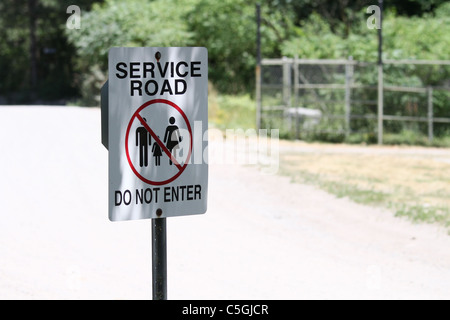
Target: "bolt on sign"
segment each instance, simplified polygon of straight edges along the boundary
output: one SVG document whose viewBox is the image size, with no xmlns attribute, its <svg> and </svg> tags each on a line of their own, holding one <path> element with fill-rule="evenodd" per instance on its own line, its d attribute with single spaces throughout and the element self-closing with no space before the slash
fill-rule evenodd
<svg viewBox="0 0 450 320">
<path fill-rule="evenodd" d="M 205 213 L 207 208 L 208 174 L 207 156 L 208 102 L 208 77 L 207 52 L 206 48 L 193 47 L 167 48 L 148 47 L 142 48 L 117 48 L 109 50 L 108 111 L 109 187 L 109 219 L 114 221 L 169 217 Z"/>
</svg>

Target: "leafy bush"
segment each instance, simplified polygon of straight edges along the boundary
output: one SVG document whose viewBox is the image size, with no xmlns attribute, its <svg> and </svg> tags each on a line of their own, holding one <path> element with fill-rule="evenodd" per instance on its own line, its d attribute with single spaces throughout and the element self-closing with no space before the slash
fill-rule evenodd
<svg viewBox="0 0 450 320">
<path fill-rule="evenodd" d="M 118 0 L 108 0 L 101 4 L 95 4 L 90 12 L 84 13 L 82 22 L 84 26 L 79 30 L 66 30 L 69 41 L 74 45 L 79 56 L 78 62 L 82 75 L 82 104 L 98 104 L 99 91 L 95 91 L 105 82 L 105 77 L 99 74 L 107 71 L 107 55 L 110 47 L 157 46 L 186 46 L 191 44 L 192 33 L 188 31 L 185 21 L 183 7 L 177 6 L 178 0 L 159 0 L 155 1 L 137 0 L 122 1 Z"/>
<path fill-rule="evenodd" d="M 251 99 L 249 95 L 233 95 L 219 94 L 214 90 L 210 90 L 209 95 L 209 120 L 212 125 L 222 130 L 229 129 L 255 129 L 255 101 Z"/>
<path fill-rule="evenodd" d="M 360 73 L 361 68 L 355 70 L 353 82 L 372 86 L 377 83 L 377 70 L 376 66 L 378 50 L 377 31 L 369 29 L 366 24 L 367 14 L 362 10 L 347 29 L 343 23 L 339 24 L 332 31 L 330 23 L 317 14 L 313 14 L 300 26 L 295 28 L 296 36 L 282 43 L 282 51 L 284 55 L 292 57 L 323 59 L 345 59 L 350 55 L 356 60 L 375 63 Z M 444 3 L 433 13 L 428 13 L 421 16 L 408 17 L 398 16 L 393 10 L 386 12 L 383 24 L 383 59 L 409 59 L 442 60 L 449 59 L 450 49 L 448 45 L 450 41 L 450 3 Z M 408 87 L 449 86 L 450 67 L 433 65 L 422 66 L 412 65 L 394 65 L 384 64 L 384 77 L 385 85 L 404 86 Z M 427 93 L 417 93 L 393 92 L 385 90 L 384 99 L 384 113 L 388 115 L 427 116 Z M 427 138 L 427 125 L 392 121 L 385 121 L 386 143 L 403 143 L 426 144 Z M 435 117 L 448 117 L 450 92 L 443 90 L 433 90 L 433 112 Z M 365 101 L 377 101 L 376 90 L 371 89 L 363 90 L 352 90 L 352 100 Z M 367 121 L 351 120 L 352 131 L 376 130 L 374 126 Z M 364 106 L 353 104 L 352 113 L 376 115 L 376 106 Z M 326 134 L 309 134 L 321 140 L 330 141 L 340 141 L 339 134 Z M 434 135 L 439 138 L 445 137 L 448 127 L 436 124 L 434 128 Z M 328 119 L 324 119 L 321 124 L 324 128 L 336 130 L 341 128 Z M 332 73 L 328 77 L 335 77 L 329 83 L 342 83 L 342 73 Z M 331 113 L 342 116 L 343 103 Z M 349 139 L 358 141 L 364 134 Z M 321 95 L 322 99 L 327 100 L 328 95 Z"/>
<path fill-rule="evenodd" d="M 98 65 L 101 70 L 107 70 L 107 53 L 110 47 L 119 46 L 202 46 L 209 48 L 209 78 L 220 92 L 231 94 L 243 94 L 253 92 L 254 86 L 254 73 L 256 61 L 256 38 L 255 5 L 258 0 L 228 0 L 224 1 L 208 0 L 156 0 L 152 1 L 142 0 L 107 0 L 102 4 L 95 4 L 90 12 L 83 14 L 83 27 L 79 30 L 66 30 L 68 39 L 75 47 L 79 57 L 78 62 L 82 73 L 88 73 L 92 65 Z M 270 4 L 263 6 L 262 48 L 264 56 L 280 56 L 279 45 L 289 37 L 294 14 L 286 10 L 271 10 Z"/>
</svg>

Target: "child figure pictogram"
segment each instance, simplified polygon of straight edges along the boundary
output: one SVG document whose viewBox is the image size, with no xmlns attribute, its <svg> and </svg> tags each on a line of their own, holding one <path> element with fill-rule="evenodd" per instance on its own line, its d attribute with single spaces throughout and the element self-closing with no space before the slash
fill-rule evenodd
<svg viewBox="0 0 450 320">
<path fill-rule="evenodd" d="M 162 152 L 161 148 L 158 143 L 154 143 L 152 148 L 152 152 L 155 162 L 155 166 L 160 166 L 160 157 L 162 156 Z M 160 138 L 159 135 L 158 138 Z"/>
</svg>

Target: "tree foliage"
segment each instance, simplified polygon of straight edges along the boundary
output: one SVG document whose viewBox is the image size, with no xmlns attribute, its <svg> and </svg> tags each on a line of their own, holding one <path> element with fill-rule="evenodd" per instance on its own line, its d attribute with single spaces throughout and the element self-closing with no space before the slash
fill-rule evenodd
<svg viewBox="0 0 450 320">
<path fill-rule="evenodd" d="M 189 44 L 193 34 L 188 31 L 185 23 L 182 18 L 182 11 L 177 4 L 181 1 L 173 0 L 159 0 L 155 1 L 139 0 L 122 1 L 118 0 L 108 0 L 101 4 L 94 5 L 91 11 L 83 15 L 83 27 L 79 30 L 66 30 L 70 42 L 74 44 L 79 56 L 79 61 L 84 67 L 98 64 L 104 71 L 107 67 L 107 54 L 110 47 L 142 46 L 185 46 Z"/>
<path fill-rule="evenodd" d="M 377 3 L 371 0 L 354 1 L 346 0 L 136 0 L 75 1 L 82 11 L 81 29 L 66 29 L 67 14 L 65 9 L 73 2 L 69 0 L 1 0 L 0 5 L 0 71 L 0 96 L 18 102 L 31 98 L 30 91 L 37 90 L 38 98 L 56 99 L 76 94 L 91 96 L 106 77 L 107 53 L 111 46 L 205 46 L 209 49 L 210 79 L 219 91 L 229 93 L 254 92 L 254 69 L 256 61 L 256 35 L 255 4 L 260 1 L 262 6 L 262 57 L 278 57 L 282 55 L 297 56 L 308 58 L 344 58 L 350 55 L 359 60 L 376 61 L 377 51 L 376 31 L 367 29 L 365 11 L 368 5 Z M 449 59 L 449 3 L 444 0 L 385 1 L 384 46 L 386 58 Z M 32 87 L 33 64 L 39 79 L 36 89 Z M 33 49 L 32 42 L 34 36 L 36 44 Z M 35 18 L 35 28 L 30 22 Z M 89 104 L 97 102 L 89 98 Z"/>
<path fill-rule="evenodd" d="M 297 56 L 301 58 L 326 58 L 345 59 L 350 56 L 356 60 L 376 63 L 378 56 L 378 30 L 368 28 L 366 23 L 368 15 L 364 10 L 356 14 L 349 31 L 343 22 L 335 26 L 335 31 L 331 31 L 331 26 L 320 14 L 313 14 L 300 26 L 295 27 L 296 36 L 289 39 L 282 44 L 282 54 L 290 57 Z M 432 12 L 410 17 L 398 15 L 397 10 L 386 10 L 383 21 L 382 29 L 383 35 L 383 58 L 397 60 L 403 59 L 420 60 L 448 60 L 450 56 L 450 3 L 443 3 Z M 449 68 L 433 65 L 425 66 L 384 64 L 384 77 L 385 85 L 420 87 L 433 86 L 437 87 L 448 86 L 450 77 Z M 387 91 L 384 96 L 385 113 L 392 115 L 404 115 L 405 109 L 426 117 L 426 107 L 421 109 L 408 110 L 408 106 L 427 106 L 427 95 L 393 92 Z M 448 96 L 445 92 L 436 90 L 433 96 L 434 117 L 446 117 L 448 113 Z M 354 75 L 356 83 L 377 84 L 377 70 L 374 66 L 362 69 Z M 397 132 L 411 128 L 409 123 L 389 122 L 385 126 L 386 131 Z M 359 91 L 357 100 L 366 101 L 377 100 L 376 92 L 372 90 Z M 447 134 L 447 129 L 442 126 L 435 126 L 434 132 L 436 136 Z M 363 123 L 361 127 L 367 128 L 369 124 Z M 366 112 L 371 110 L 367 108 L 359 112 Z M 372 106 L 372 112 L 376 114 L 376 109 Z M 426 126 L 421 127 L 426 132 Z"/>
<path fill-rule="evenodd" d="M 209 52 L 210 78 L 219 91 L 229 93 L 252 92 L 254 88 L 254 69 L 256 62 L 256 33 L 255 10 L 256 0 L 181 0 L 130 0 L 126 1 L 108 0 L 104 4 L 95 6 L 92 11 L 83 17 L 84 25 L 82 32 L 69 34 L 69 39 L 76 47 L 82 61 L 90 65 L 97 63 L 105 70 L 107 49 L 112 46 L 173 46 L 182 45 L 207 47 Z M 366 8 L 374 1 L 322 0 L 267 0 L 262 2 L 262 57 L 278 57 L 282 55 L 316 58 L 344 58 L 350 55 L 359 60 L 377 61 L 377 40 L 376 31 L 368 29 Z M 420 0 L 410 0 L 415 10 L 401 3 L 386 2 L 386 16 L 384 28 L 386 58 L 423 58 L 446 59 L 449 55 L 444 42 L 437 39 L 448 38 L 448 19 L 445 15 L 445 4 L 434 11 L 443 1 L 439 0 L 428 2 Z"/>
<path fill-rule="evenodd" d="M 291 38 L 282 44 L 282 54 L 289 56 L 296 56 L 311 58 L 345 58 L 352 55 L 355 60 L 376 61 L 378 44 L 377 31 L 368 28 L 366 22 L 368 15 L 364 9 L 356 15 L 348 34 L 345 30 L 345 25 L 336 25 L 336 31 L 332 32 L 330 24 L 324 18 L 317 14 L 313 14 L 299 27 L 295 27 L 296 36 Z M 450 57 L 450 48 L 448 44 L 450 40 L 450 2 L 442 5 L 433 13 L 426 14 L 421 17 L 409 17 L 399 16 L 392 10 L 387 12 L 383 19 L 383 50 L 385 59 L 425 59 L 444 60 Z"/>
<path fill-rule="evenodd" d="M 30 101 L 30 99 L 57 99 L 77 94 L 77 85 L 74 81 L 74 71 L 73 64 L 76 58 L 73 48 L 68 42 L 64 32 L 66 20 L 69 16 L 66 12 L 67 7 L 73 2 L 69 0 L 1 0 L 0 5 L 0 68 L 1 72 L 0 83 L 0 95 L 9 103 L 20 103 Z M 86 0 L 77 0 L 78 5 L 86 10 L 90 10 L 92 1 Z M 33 64 L 38 81 L 33 89 L 32 76 Z M 36 45 L 32 49 L 30 37 L 34 34 Z M 34 63 L 31 56 L 35 57 Z M 33 18 L 34 24 L 30 23 Z"/>
<path fill-rule="evenodd" d="M 254 80 L 254 69 L 256 61 L 256 34 L 255 1 L 241 0 L 218 1 L 214 0 L 201 0 L 196 2 L 186 17 L 189 28 L 194 34 L 192 45 L 206 46 L 209 52 L 211 73 L 210 77 L 220 91 L 233 93 L 245 91 L 252 87 Z M 263 23 L 262 34 L 263 56 L 272 56 L 280 54 L 278 44 L 285 40 L 290 36 L 289 32 L 291 28 L 291 13 L 281 10 L 272 11 L 268 5 L 262 8 Z"/>
<path fill-rule="evenodd" d="M 209 49 L 210 78 L 220 90 L 233 93 L 245 91 L 252 86 L 255 61 L 256 43 L 255 1 L 235 0 L 218 1 L 214 0 L 156 0 L 152 1 L 142 0 L 108 0 L 103 4 L 94 6 L 92 10 L 83 16 L 83 27 L 80 31 L 68 30 L 67 34 L 70 41 L 75 46 L 85 68 L 97 64 L 106 71 L 107 52 L 110 47 L 117 46 L 205 46 Z M 280 55 L 279 44 L 290 36 L 292 13 L 285 10 L 271 10 L 270 6 L 263 7 L 264 25 L 262 29 L 264 54 L 267 56 Z"/>
</svg>

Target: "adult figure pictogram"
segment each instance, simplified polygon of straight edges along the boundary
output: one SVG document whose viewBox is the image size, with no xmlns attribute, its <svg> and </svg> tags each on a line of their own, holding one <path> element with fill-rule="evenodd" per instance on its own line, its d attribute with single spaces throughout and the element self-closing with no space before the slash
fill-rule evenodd
<svg viewBox="0 0 450 320">
<path fill-rule="evenodd" d="M 175 157 L 176 150 L 179 149 L 179 144 L 182 140 L 182 138 L 180 135 L 179 127 L 175 125 L 175 119 L 174 117 L 170 117 L 169 122 L 170 124 L 166 129 L 163 142 L 165 143 L 166 147 L 173 156 Z M 172 165 L 172 159 L 173 158 L 169 157 L 169 164 Z"/>
<path fill-rule="evenodd" d="M 140 167 L 147 167 L 148 165 L 148 151 L 149 147 L 151 144 L 151 138 L 150 134 L 144 126 L 141 126 L 136 129 L 136 146 L 139 147 L 139 163 Z M 148 121 L 144 118 L 142 119 L 146 122 Z"/>
</svg>

